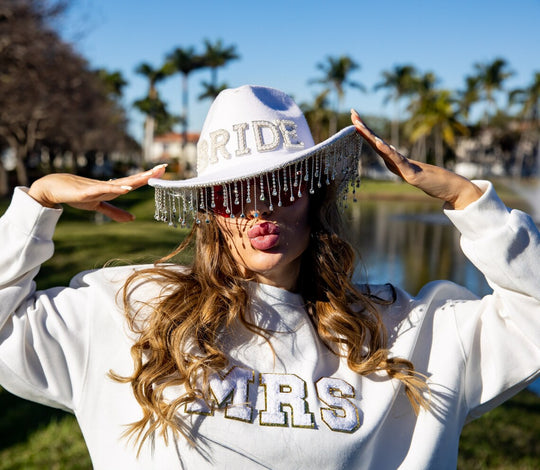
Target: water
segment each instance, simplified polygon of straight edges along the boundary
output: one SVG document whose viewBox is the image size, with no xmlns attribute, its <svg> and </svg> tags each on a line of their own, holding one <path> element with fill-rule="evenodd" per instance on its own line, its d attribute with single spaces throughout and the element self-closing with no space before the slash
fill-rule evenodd
<svg viewBox="0 0 540 470">
<path fill-rule="evenodd" d="M 351 206 L 349 212 L 348 231 L 351 235 L 351 240 L 359 252 L 362 262 L 355 272 L 355 281 L 376 284 L 389 282 L 406 290 L 414 295 L 428 282 L 443 279 L 450 280 L 464 286 L 480 297 L 492 292 L 483 275 L 463 254 L 459 246 L 460 235 L 442 212 L 440 203 L 433 204 L 389 201 L 362 201 Z M 529 387 L 535 393 L 540 394 L 540 378 Z M 540 202 L 540 186 L 537 194 Z"/>
<path fill-rule="evenodd" d="M 480 297 L 492 292 L 483 276 L 462 253 L 459 247 L 459 234 L 442 212 L 439 203 L 434 204 L 387 201 L 364 201 L 351 207 L 348 231 L 352 234 L 352 240 L 360 254 L 362 262 L 355 274 L 355 279 L 362 282 L 379 283 L 388 282 L 400 286 L 414 295 L 427 283 L 433 280 L 446 279 L 465 286 Z"/>
<path fill-rule="evenodd" d="M 540 182 L 537 178 L 536 180 L 530 181 L 526 183 L 521 183 L 517 182 L 512 185 L 512 189 L 524 199 L 526 200 L 530 209 L 530 214 L 537 225 L 540 225 Z"/>
</svg>

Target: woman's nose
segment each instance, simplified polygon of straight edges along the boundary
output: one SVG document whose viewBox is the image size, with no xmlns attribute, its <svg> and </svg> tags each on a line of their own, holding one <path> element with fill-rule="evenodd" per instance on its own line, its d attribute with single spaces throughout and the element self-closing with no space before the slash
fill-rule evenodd
<svg viewBox="0 0 540 470">
<path fill-rule="evenodd" d="M 271 201 L 266 200 L 262 201 L 258 200 L 256 205 L 252 207 L 247 211 L 250 218 L 254 218 L 263 217 L 267 217 L 273 213 L 274 207 Z"/>
</svg>

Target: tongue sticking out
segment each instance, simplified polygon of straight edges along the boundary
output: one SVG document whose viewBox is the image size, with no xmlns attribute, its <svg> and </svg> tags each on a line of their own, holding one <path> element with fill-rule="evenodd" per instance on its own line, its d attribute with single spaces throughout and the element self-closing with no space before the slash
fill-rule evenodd
<svg viewBox="0 0 540 470">
<path fill-rule="evenodd" d="M 278 244 L 280 231 L 278 226 L 270 222 L 263 222 L 256 225 L 246 232 L 253 248 L 263 251 L 271 249 Z"/>
</svg>

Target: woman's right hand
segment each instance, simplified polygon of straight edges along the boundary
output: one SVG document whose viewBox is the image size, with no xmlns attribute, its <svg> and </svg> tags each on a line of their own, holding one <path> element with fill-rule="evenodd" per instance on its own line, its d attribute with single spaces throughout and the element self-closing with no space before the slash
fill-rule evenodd
<svg viewBox="0 0 540 470">
<path fill-rule="evenodd" d="M 81 177 L 73 174 L 56 173 L 47 175 L 35 181 L 29 189 L 28 194 L 43 206 L 51 208 L 63 203 L 79 209 L 99 212 L 118 222 L 126 222 L 135 219 L 132 214 L 107 202 L 146 184 L 150 178 L 159 178 L 164 175 L 166 165 L 159 165 L 150 170 L 130 176 L 107 181 L 103 181 Z"/>
</svg>

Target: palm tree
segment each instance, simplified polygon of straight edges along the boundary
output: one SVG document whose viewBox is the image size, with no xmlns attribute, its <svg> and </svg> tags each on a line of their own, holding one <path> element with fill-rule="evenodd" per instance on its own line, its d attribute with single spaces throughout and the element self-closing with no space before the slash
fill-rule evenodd
<svg viewBox="0 0 540 470">
<path fill-rule="evenodd" d="M 414 89 L 413 94 L 416 94 L 420 96 L 426 95 L 435 90 L 436 85 L 439 83 L 439 80 L 433 72 L 427 72 L 414 81 Z"/>
<path fill-rule="evenodd" d="M 535 143 L 536 147 L 536 168 L 537 176 L 540 176 L 540 122 L 538 121 L 540 116 L 540 72 L 535 72 L 532 83 L 525 89 L 517 89 L 512 91 L 509 96 L 510 104 L 517 104 L 521 105 L 521 109 L 519 113 L 524 119 L 529 121 L 530 125 L 526 132 L 523 135 L 522 139 L 529 139 Z M 520 155 L 521 159 L 519 163 L 519 167 L 516 173 L 521 175 L 524 155 Z"/>
<path fill-rule="evenodd" d="M 505 80 L 513 75 L 512 71 L 508 69 L 508 64 L 505 59 L 497 58 L 490 63 L 477 63 L 473 66 L 476 70 L 476 77 L 480 86 L 481 96 L 486 100 L 487 104 L 485 119 L 486 126 L 488 124 L 490 116 L 494 116 L 496 114 L 497 106 L 495 94 L 498 92 L 503 90 L 503 84 Z"/>
<path fill-rule="evenodd" d="M 202 58 L 204 66 L 211 68 L 211 79 L 210 84 L 206 84 L 206 92 L 213 92 L 220 91 L 227 87 L 226 84 L 218 85 L 217 74 L 218 68 L 223 67 L 229 62 L 240 58 L 236 50 L 236 45 L 224 46 L 222 40 L 218 39 L 215 43 L 211 43 L 207 38 L 204 42 L 205 48 Z M 212 95 L 210 93 L 209 97 L 214 97 L 218 94 Z"/>
<path fill-rule="evenodd" d="M 148 97 L 138 100 L 133 103 L 138 110 L 147 115 L 151 115 L 154 120 L 154 130 L 157 135 L 163 134 L 172 130 L 173 126 L 181 123 L 181 118 L 168 112 L 166 104 L 158 97 L 156 98 L 151 98 Z"/>
<path fill-rule="evenodd" d="M 315 143 L 319 143 L 328 138 L 328 127 L 333 114 L 329 108 L 328 97 L 330 90 L 326 89 L 316 96 L 313 104 L 302 104 L 301 107 L 312 133 Z"/>
<path fill-rule="evenodd" d="M 513 104 L 520 104 L 521 108 L 520 115 L 527 119 L 529 119 L 534 122 L 538 119 L 540 107 L 540 72 L 535 72 L 531 85 L 524 89 L 517 89 L 510 92 L 510 102 Z"/>
<path fill-rule="evenodd" d="M 204 66 L 204 62 L 201 56 L 196 54 L 193 47 L 185 48 L 176 47 L 167 57 L 166 67 L 173 73 L 178 71 L 182 76 L 182 120 L 183 148 L 187 142 L 187 131 L 189 122 L 188 115 L 188 107 L 189 99 L 188 90 L 188 80 L 190 73 Z"/>
<path fill-rule="evenodd" d="M 97 75 L 104 85 L 106 90 L 107 94 L 114 99 L 122 98 L 123 89 L 128 83 L 124 78 L 120 71 L 116 71 L 110 72 L 103 68 L 95 70 Z"/>
<path fill-rule="evenodd" d="M 144 161 L 149 161 L 151 158 L 151 149 L 153 141 L 155 126 L 155 118 L 160 109 L 159 104 L 160 102 L 156 85 L 170 74 L 170 72 L 167 67 L 155 68 L 147 63 L 141 63 L 136 67 L 135 72 L 146 77 L 149 83 L 147 97 L 142 100 L 135 101 L 135 106 L 146 115 L 144 126 L 144 136 L 143 151 Z"/>
<path fill-rule="evenodd" d="M 433 72 L 426 72 L 420 76 L 416 76 L 412 81 L 411 86 L 412 89 L 410 93 L 411 97 L 408 107 L 409 113 L 412 114 L 422 101 L 428 99 L 429 95 L 435 91 L 435 87 L 439 80 Z M 427 157 L 427 140 L 428 134 L 420 135 L 416 140 L 409 139 L 414 146 L 410 153 L 416 156 L 416 158 L 425 162 Z M 411 123 L 411 119 L 406 123 L 405 128 L 406 132 L 410 135 L 412 126 Z"/>
<path fill-rule="evenodd" d="M 200 85 L 203 87 L 203 91 L 198 97 L 199 100 L 207 99 L 207 98 L 211 99 L 215 99 L 220 92 L 224 90 L 228 87 L 226 83 L 224 83 L 216 87 L 211 83 L 203 81 Z"/>
<path fill-rule="evenodd" d="M 412 115 L 408 125 L 410 128 L 410 139 L 414 143 L 420 139 L 425 138 L 429 135 L 433 135 L 434 143 L 435 164 L 439 166 L 444 166 L 444 146 L 445 142 L 450 148 L 454 147 L 456 134 L 465 134 L 469 131 L 458 119 L 458 114 L 455 108 L 456 102 L 453 98 L 450 91 L 446 90 L 429 90 L 412 103 L 411 108 Z"/>
<path fill-rule="evenodd" d="M 328 90 L 333 90 L 336 95 L 336 99 L 335 114 L 330 123 L 330 135 L 334 134 L 337 130 L 337 119 L 345 93 L 344 90 L 346 86 L 365 91 L 365 87 L 358 82 L 349 79 L 349 74 L 355 70 L 360 69 L 360 65 L 355 62 L 348 56 L 344 56 L 336 57 L 328 56 L 325 62 L 317 63 L 317 68 L 323 72 L 323 78 L 312 80 L 310 82 L 326 85 Z"/>
<path fill-rule="evenodd" d="M 475 76 L 466 76 L 465 89 L 461 91 L 458 91 L 459 101 L 459 110 L 464 119 L 468 121 L 471 107 L 475 104 L 480 100 L 479 81 L 479 77 Z"/>
<path fill-rule="evenodd" d="M 395 65 L 392 71 L 382 71 L 383 80 L 374 86 L 375 91 L 384 88 L 390 90 L 384 100 L 385 104 L 392 100 L 395 106 L 395 117 L 392 123 L 392 142 L 399 148 L 399 134 L 400 114 L 399 101 L 405 96 L 410 95 L 416 90 L 417 70 L 413 65 Z"/>
<path fill-rule="evenodd" d="M 143 75 L 147 78 L 149 82 L 148 95 L 151 98 L 156 98 L 158 93 L 156 87 L 157 83 L 161 81 L 171 74 L 165 66 L 159 68 L 155 68 L 147 63 L 141 63 L 136 67 L 135 72 L 139 74 Z"/>
</svg>

